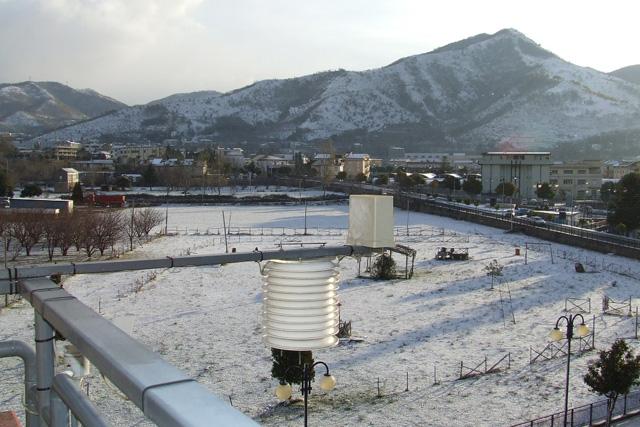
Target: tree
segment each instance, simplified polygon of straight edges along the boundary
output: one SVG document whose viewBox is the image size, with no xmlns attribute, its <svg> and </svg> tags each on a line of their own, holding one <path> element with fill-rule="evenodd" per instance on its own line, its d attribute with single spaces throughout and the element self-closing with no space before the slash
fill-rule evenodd
<svg viewBox="0 0 640 427">
<path fill-rule="evenodd" d="M 379 185 L 387 185 L 389 181 L 389 179 L 388 175 L 381 175 L 377 177 L 376 184 Z"/>
<path fill-rule="evenodd" d="M 479 180 L 472 176 L 471 176 L 467 178 L 463 184 L 462 188 L 467 194 L 472 195 L 477 195 L 481 193 L 482 191 L 482 184 Z"/>
<path fill-rule="evenodd" d="M 143 182 L 144 180 L 145 185 L 148 185 L 150 190 L 151 190 L 154 185 L 157 185 L 158 181 L 158 175 L 154 166 L 150 163 L 149 163 L 145 169 L 142 174 Z"/>
<path fill-rule="evenodd" d="M 493 290 L 495 277 L 502 276 L 502 271 L 504 267 L 498 263 L 497 259 L 493 259 L 487 266 L 485 266 L 484 270 L 487 271 L 487 275 L 491 277 L 491 290 L 492 288 Z"/>
<path fill-rule="evenodd" d="M 310 367 L 314 364 L 313 356 L 311 351 L 295 351 L 283 350 L 272 348 L 272 357 L 273 361 L 272 370 L 272 377 L 279 380 L 284 383 L 295 384 L 301 384 L 303 380 L 302 368 L 305 364 Z M 314 379 L 315 373 L 312 368 L 309 376 L 312 381 Z M 298 366 L 299 368 L 288 369 L 292 366 Z"/>
<path fill-rule="evenodd" d="M 0 172 L 0 197 L 13 197 L 13 189 L 10 180 L 4 172 Z"/>
<path fill-rule="evenodd" d="M 615 183 L 609 181 L 604 183 L 603 183 L 600 189 L 600 192 L 601 200 L 605 202 L 606 203 L 610 201 L 613 197 L 615 193 Z"/>
<path fill-rule="evenodd" d="M 510 182 L 503 182 L 498 185 L 495 190 L 496 193 L 499 194 L 509 197 L 513 196 L 516 190 L 516 188 L 514 184 Z"/>
<path fill-rule="evenodd" d="M 36 197 L 41 195 L 42 194 L 42 190 L 38 185 L 34 184 L 26 184 L 21 192 L 20 196 L 23 197 Z"/>
<path fill-rule="evenodd" d="M 555 194 L 555 193 L 549 184 L 550 183 L 542 183 L 542 184 L 538 186 L 536 190 L 536 194 L 538 198 L 543 199 L 550 200 L 554 198 Z"/>
<path fill-rule="evenodd" d="M 72 190 L 71 198 L 74 202 L 74 204 L 78 204 L 82 203 L 84 198 L 83 193 L 82 187 L 79 181 L 74 186 Z"/>
<path fill-rule="evenodd" d="M 422 185 L 426 183 L 425 179 L 424 178 L 421 174 L 415 173 L 411 175 L 411 178 L 414 184 L 417 185 Z"/>
<path fill-rule="evenodd" d="M 640 226 L 640 173 L 631 173 L 622 177 L 616 186 L 615 192 L 611 201 L 612 210 L 608 217 L 609 223 L 615 226 L 619 224 L 624 224 L 627 230 L 632 231 Z"/>
<path fill-rule="evenodd" d="M 355 179 L 356 182 L 366 182 L 367 180 L 367 176 L 363 173 L 361 172 L 357 174 L 354 179 Z"/>
<path fill-rule="evenodd" d="M 460 180 L 455 177 L 451 175 L 445 175 L 444 181 L 443 183 L 444 187 L 450 190 L 451 191 L 455 190 L 459 190 L 461 188 L 460 184 Z"/>
<path fill-rule="evenodd" d="M 629 392 L 632 385 L 637 384 L 640 376 L 640 356 L 635 356 L 631 350 L 623 339 L 619 339 L 615 341 L 610 350 L 602 350 L 599 354 L 599 359 L 588 368 L 588 372 L 584 377 L 584 381 L 592 391 L 604 396 L 608 398 L 607 407 L 607 426 L 610 425 L 611 419 L 617 398 Z"/>
<path fill-rule="evenodd" d="M 131 186 L 131 182 L 130 181 L 126 176 L 122 175 L 117 178 L 115 183 L 117 187 L 118 187 L 123 191 Z"/>
<path fill-rule="evenodd" d="M 336 174 L 336 179 L 340 180 L 341 181 L 346 179 L 347 177 L 347 175 L 345 171 L 341 171 Z"/>
<path fill-rule="evenodd" d="M 391 255 L 392 254 L 384 253 L 382 255 L 378 256 L 371 268 L 371 277 L 381 280 L 387 280 L 392 279 L 396 277 L 396 264 Z"/>
</svg>

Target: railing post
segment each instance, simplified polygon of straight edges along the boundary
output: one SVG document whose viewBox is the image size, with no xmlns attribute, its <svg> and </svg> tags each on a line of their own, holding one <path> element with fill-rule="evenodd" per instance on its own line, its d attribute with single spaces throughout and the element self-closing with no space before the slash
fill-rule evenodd
<svg viewBox="0 0 640 427">
<path fill-rule="evenodd" d="M 38 411 L 43 422 L 47 424 L 51 388 L 54 374 L 54 331 L 50 324 L 44 320 L 40 314 L 35 312 L 35 333 L 36 363 L 37 379 L 36 386 L 38 407 Z"/>
<path fill-rule="evenodd" d="M 50 394 L 50 427 L 67 427 L 69 424 L 69 411 L 67 407 L 60 397 L 55 391 Z"/>
<path fill-rule="evenodd" d="M 593 404 L 592 402 L 589 406 L 589 425 L 592 425 L 593 423 Z"/>
</svg>

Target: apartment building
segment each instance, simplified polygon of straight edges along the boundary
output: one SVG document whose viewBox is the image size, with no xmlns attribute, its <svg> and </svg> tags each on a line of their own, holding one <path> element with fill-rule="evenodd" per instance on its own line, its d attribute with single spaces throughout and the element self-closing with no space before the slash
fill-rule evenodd
<svg viewBox="0 0 640 427">
<path fill-rule="evenodd" d="M 164 146 L 156 145 L 130 145 L 125 146 L 114 146 L 112 149 L 112 156 L 121 162 L 127 162 L 131 161 L 140 162 L 145 162 L 153 158 L 165 157 L 166 149 Z"/>
<path fill-rule="evenodd" d="M 372 160 L 368 154 L 360 153 L 347 153 L 343 159 L 344 163 L 343 170 L 346 173 L 347 177 L 352 179 L 357 177 L 358 175 L 362 174 L 368 179 L 371 173 Z"/>
<path fill-rule="evenodd" d="M 549 179 L 549 185 L 565 194 L 565 199 L 569 202 L 575 200 L 598 199 L 603 177 L 603 162 L 599 160 L 585 160 L 572 162 L 555 163 L 550 166 Z"/>
</svg>

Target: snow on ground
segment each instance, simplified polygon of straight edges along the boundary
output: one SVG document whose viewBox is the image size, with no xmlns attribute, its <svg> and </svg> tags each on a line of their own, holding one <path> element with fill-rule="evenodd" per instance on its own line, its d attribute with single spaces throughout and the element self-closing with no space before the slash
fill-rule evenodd
<svg viewBox="0 0 640 427">
<path fill-rule="evenodd" d="M 408 224 L 434 231 L 434 235 L 397 237 L 397 242 L 418 249 L 415 278 L 409 280 L 373 281 L 356 277 L 357 263 L 348 257 L 340 262 L 342 277 L 339 294 L 342 305 L 342 319 L 353 321 L 353 334 L 365 338 L 361 343 L 342 343 L 334 348 L 314 352 L 315 359 L 327 362 L 338 381 L 337 389 L 326 395 L 315 386 L 309 402 L 310 425 L 376 425 L 492 426 L 506 425 L 562 410 L 566 358 L 529 364 L 530 346 L 541 351 L 548 341 L 548 334 L 563 311 L 565 297 L 591 298 L 596 320 L 596 347 L 605 349 L 617 336 L 632 337 L 633 319 L 600 315 L 600 304 L 603 293 L 616 300 L 638 297 L 636 279 L 610 272 L 575 273 L 572 261 L 557 258 L 552 266 L 548 253 L 529 252 L 527 266 L 523 256 L 514 256 L 514 248 L 535 239 L 487 227 L 425 214 L 409 213 Z M 270 352 L 261 341 L 261 279 L 257 263 L 244 263 L 219 266 L 78 276 L 66 278 L 65 288 L 109 319 L 132 319 L 132 335 L 239 409 L 266 425 L 299 425 L 303 422 L 301 405 L 280 406 L 272 393 L 277 382 L 270 377 Z M 231 215 L 233 227 L 304 227 L 304 206 L 210 207 L 182 206 L 169 208 L 169 228 L 216 228 L 222 225 L 222 210 Z M 128 255 L 137 258 L 225 252 L 222 237 L 202 234 L 161 237 Z M 92 398 L 114 426 L 148 425 L 137 408 L 120 400 L 95 371 L 86 380 Z M 0 313 L 0 339 L 32 340 L 32 310 L 23 303 Z M 316 236 L 232 236 L 229 243 L 239 251 L 274 249 L 280 241 L 343 243 L 345 238 Z M 0 408 L 20 410 L 22 373 L 16 360 L 1 360 Z M 582 382 L 588 361 L 596 357 L 595 351 L 572 359 L 570 405 L 581 405 L 598 399 Z M 347 205 L 308 206 L 307 221 L 309 227 L 347 227 Z M 489 290 L 490 280 L 483 268 L 494 258 L 505 266 L 503 280 L 496 288 L 510 289 L 516 324 L 503 320 L 499 290 Z M 510 351 L 512 368 L 481 377 L 457 381 L 461 361 L 472 368 L 488 358 L 489 367 Z M 472 260 L 459 262 L 434 261 L 435 250 L 441 247 L 468 247 Z M 618 264 L 627 269 L 640 269 L 636 261 L 555 245 L 558 249 Z M 407 222 L 407 212 L 396 210 L 396 224 L 403 228 Z M 382 397 L 376 396 L 379 377 Z M 440 383 L 434 385 L 434 366 Z M 435 233 L 440 227 L 446 230 L 444 235 Z M 405 391 L 408 372 L 409 391 Z"/>
</svg>

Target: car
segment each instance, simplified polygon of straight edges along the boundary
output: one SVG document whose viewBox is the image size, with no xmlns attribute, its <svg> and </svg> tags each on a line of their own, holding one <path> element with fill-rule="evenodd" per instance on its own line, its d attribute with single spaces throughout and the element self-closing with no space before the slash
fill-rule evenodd
<svg viewBox="0 0 640 427">
<path fill-rule="evenodd" d="M 533 217 L 529 217 L 528 221 L 534 225 L 538 226 L 541 225 L 545 225 L 546 223 L 546 221 L 542 218 L 538 216 L 531 216 Z"/>
<path fill-rule="evenodd" d="M 517 216 L 521 216 L 526 215 L 529 213 L 529 209 L 525 208 L 517 208 L 515 212 L 516 217 Z"/>
</svg>

